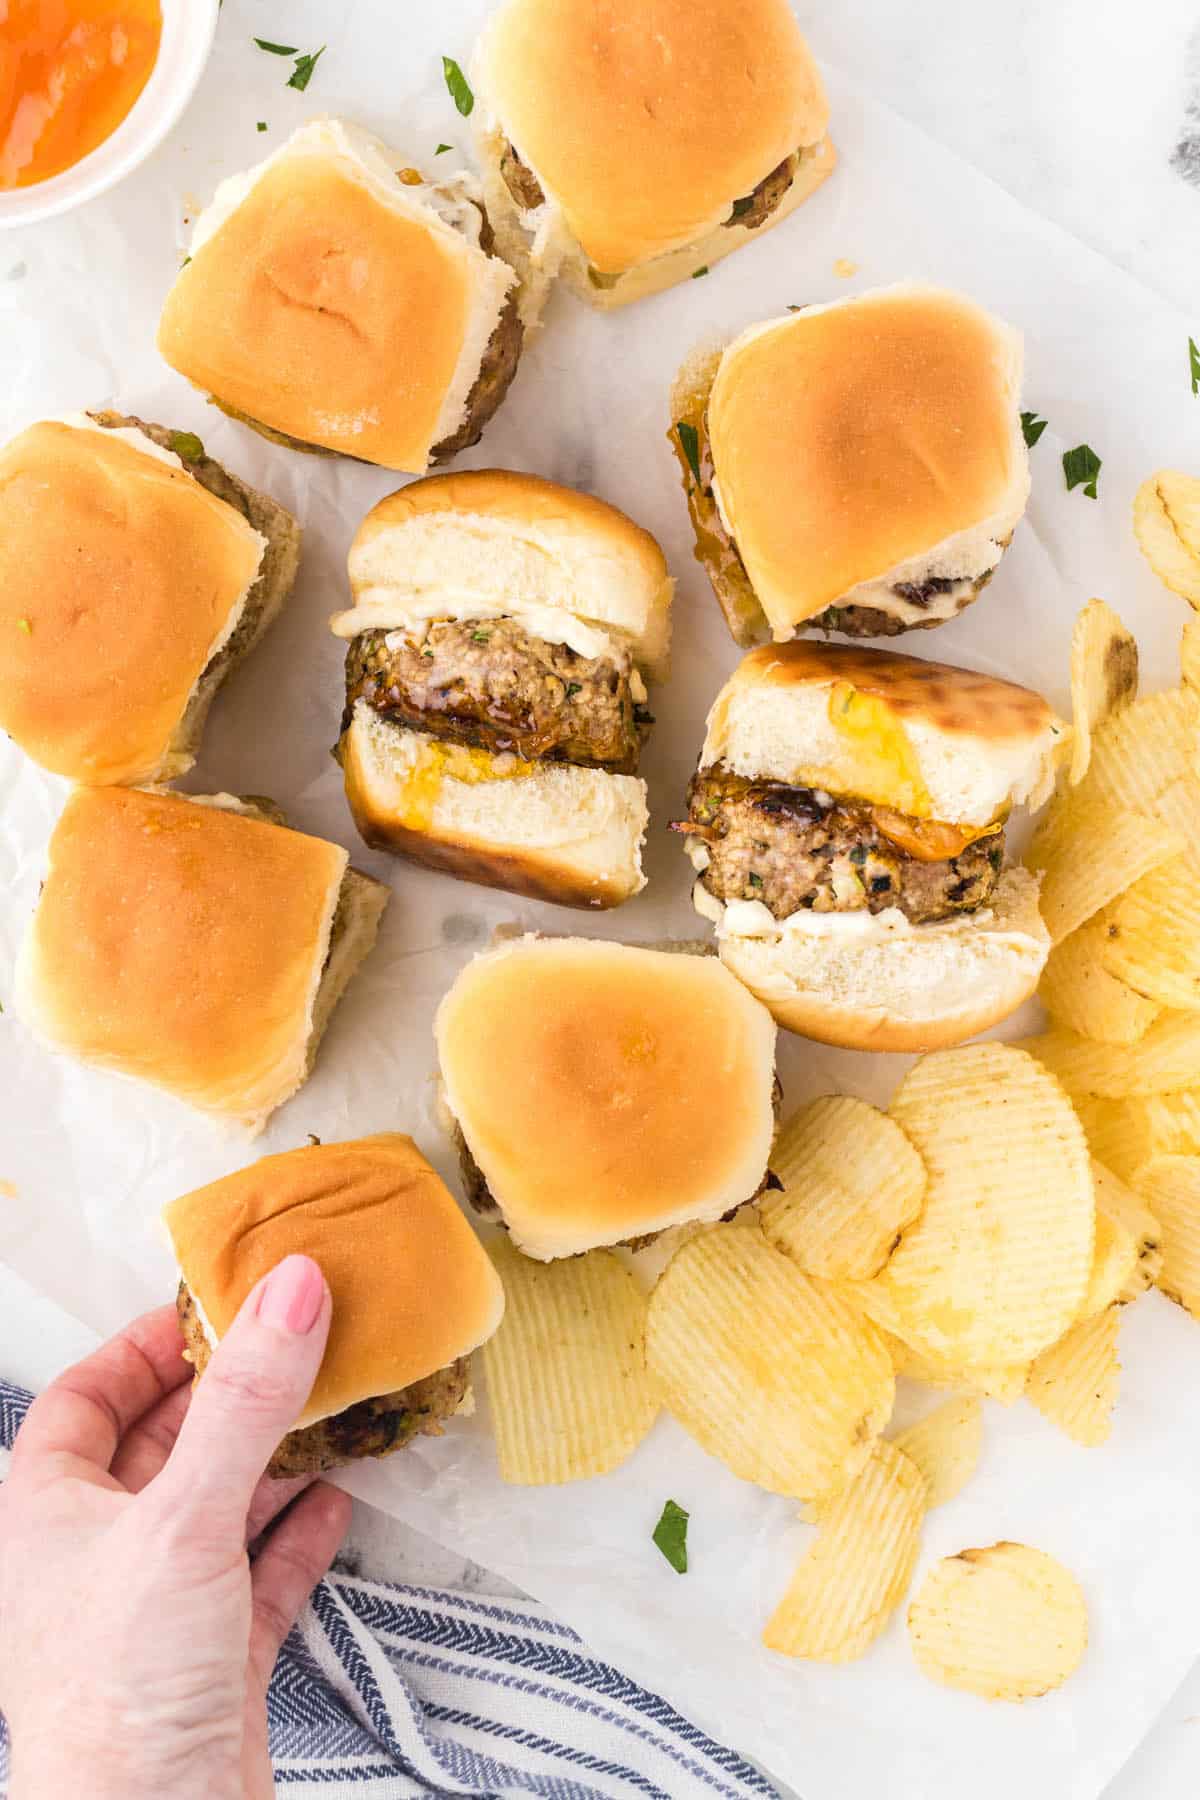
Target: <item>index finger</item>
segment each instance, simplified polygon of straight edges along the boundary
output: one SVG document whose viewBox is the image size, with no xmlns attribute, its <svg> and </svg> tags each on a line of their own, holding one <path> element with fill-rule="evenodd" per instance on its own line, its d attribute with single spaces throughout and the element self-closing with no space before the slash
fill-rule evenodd
<svg viewBox="0 0 1200 1800">
<path fill-rule="evenodd" d="M 36 1460 L 59 1456 L 77 1458 L 94 1467 L 107 1470 L 123 1435 L 151 1406 L 191 1377 L 192 1369 L 182 1356 L 183 1345 L 174 1305 L 166 1305 L 142 1316 L 86 1359 L 66 1370 L 33 1402 L 13 1446 L 13 1471 Z"/>
</svg>

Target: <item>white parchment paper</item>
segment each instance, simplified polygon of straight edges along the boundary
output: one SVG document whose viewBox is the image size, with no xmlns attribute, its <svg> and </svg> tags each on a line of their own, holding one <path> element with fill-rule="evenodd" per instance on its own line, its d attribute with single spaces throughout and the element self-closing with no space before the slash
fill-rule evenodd
<svg viewBox="0 0 1200 1800">
<path fill-rule="evenodd" d="M 607 319 L 557 296 L 498 417 L 461 466 L 514 465 L 596 490 L 657 533 L 679 580 L 674 678 L 654 699 L 659 723 L 646 759 L 652 806 L 647 892 L 614 915 L 595 920 L 468 887 L 368 853 L 357 844 L 328 751 L 339 720 L 341 653 L 324 622 L 344 601 L 345 550 L 364 511 L 398 482 L 386 472 L 288 454 L 223 418 L 158 361 L 152 333 L 195 211 L 222 176 L 248 165 L 321 110 L 355 116 L 426 167 L 458 164 L 469 138 L 441 83 L 441 54 L 467 60 L 483 0 L 417 4 L 227 1 L 213 61 L 190 113 L 153 162 L 114 194 L 69 219 L 0 240 L 0 428 L 6 436 L 39 415 L 108 404 L 199 433 L 212 453 L 298 511 L 307 533 L 300 587 L 266 643 L 221 692 L 189 789 L 271 793 L 301 827 L 339 840 L 395 890 L 378 947 L 336 1015 L 313 1078 L 253 1148 L 163 1096 L 45 1056 L 5 1010 L 0 1034 L 0 1256 L 26 1281 L 101 1332 L 172 1293 L 172 1266 L 155 1221 L 165 1201 L 266 1151 L 383 1128 L 408 1128 L 452 1178 L 431 1109 L 431 1012 L 456 971 L 502 921 L 637 939 L 696 934 L 686 862 L 667 830 L 694 761 L 709 700 L 736 659 L 691 546 L 666 428 L 670 374 L 693 342 L 805 302 L 909 277 L 963 287 L 1026 332 L 1026 401 L 1051 421 L 1036 450 L 1030 512 L 988 593 L 961 619 L 905 646 L 1036 684 L 1065 709 L 1067 648 L 1074 613 L 1091 594 L 1104 594 L 1139 632 L 1146 687 L 1174 680 L 1183 609 L 1143 567 L 1128 525 L 1133 489 L 1154 466 L 1199 464 L 1200 404 L 1189 394 L 1185 320 L 829 71 L 840 166 L 833 180 L 787 224 L 696 281 Z M 1074 1448 L 1029 1408 L 987 1407 L 985 1458 L 976 1481 L 927 1522 L 923 1562 L 968 1545 L 1021 1537 L 1062 1558 L 1089 1592 L 1093 1641 L 1081 1673 L 1059 1694 L 1017 1710 L 934 1689 L 914 1671 L 900 1620 L 862 1663 L 833 1671 L 769 1656 L 757 1635 L 808 1535 L 791 1506 L 732 1478 L 666 1419 L 621 1472 L 587 1485 L 537 1492 L 498 1482 L 484 1412 L 446 1437 L 346 1477 L 352 1490 L 500 1572 L 558 1609 L 590 1642 L 815 1800 L 880 1793 L 897 1800 L 1031 1796 L 1093 1800 L 1137 1743 L 1200 1650 L 1199 1432 L 1200 1330 L 1155 1296 L 1126 1317 L 1122 1392 L 1111 1442 L 1099 1451 Z M 31 910 L 62 787 L 0 744 L 0 1001 L 8 1002 L 15 949 Z M 834 1085 L 884 1101 L 905 1064 L 785 1041 L 780 1064 L 789 1104 Z M 648 1538 L 668 1495 L 692 1511 L 690 1574 L 679 1579 Z M 306 95 L 285 87 L 291 64 L 255 50 L 253 34 L 326 51 Z M 1103 459 L 1098 501 L 1064 491 L 1060 454 L 1086 440 Z M 27 1366 L 25 1307 L 0 1316 L 0 1368 Z"/>
</svg>

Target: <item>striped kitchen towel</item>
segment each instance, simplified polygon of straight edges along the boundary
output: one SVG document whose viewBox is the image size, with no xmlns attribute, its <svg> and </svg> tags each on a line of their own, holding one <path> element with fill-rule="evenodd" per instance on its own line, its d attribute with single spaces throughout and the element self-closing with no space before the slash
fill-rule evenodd
<svg viewBox="0 0 1200 1800">
<path fill-rule="evenodd" d="M 530 1795 L 565 1800 L 779 1800 L 774 1786 L 739 1755 L 712 1740 L 663 1701 L 588 1652 L 579 1637 L 533 1602 L 489 1599 L 481 1595 L 378 1584 L 335 1572 L 319 1585 L 278 1661 L 267 1702 L 277 1794 L 298 1794 L 312 1788 L 328 1800 L 405 1800 L 432 1795 L 441 1800 L 510 1800 Z M 9 1448 L 31 1397 L 0 1381 L 0 1451 Z M 0 1795 L 5 1785 L 8 1746 L 0 1718 Z"/>
</svg>

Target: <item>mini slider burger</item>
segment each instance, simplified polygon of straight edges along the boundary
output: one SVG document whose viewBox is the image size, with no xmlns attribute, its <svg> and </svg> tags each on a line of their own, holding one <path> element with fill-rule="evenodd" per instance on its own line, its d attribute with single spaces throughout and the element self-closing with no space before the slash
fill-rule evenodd
<svg viewBox="0 0 1200 1800">
<path fill-rule="evenodd" d="M 822 83 L 787 0 L 507 0 L 485 30 L 473 67 L 488 206 L 504 239 L 544 278 L 559 273 L 582 297 L 601 309 L 619 306 L 694 276 L 787 217 L 829 176 L 837 159 L 827 134 L 828 108 Z"/>
<path fill-rule="evenodd" d="M 78 788 L 71 794 L 50 840 L 48 873 L 17 964 L 17 1003 L 22 1018 L 48 1046 L 90 1064 L 152 1083 L 201 1109 L 256 1128 L 307 1080 L 324 1029 L 350 978 L 373 944 L 388 888 L 350 868 L 343 848 L 287 828 L 269 803 L 118 788 Z"/>
<path fill-rule="evenodd" d="M 618 1243 L 639 1248 L 672 1225 L 722 1219 L 776 1183 L 767 1168 L 776 1125 L 775 1028 L 770 1015 L 712 956 L 582 939 L 521 938 L 482 953 L 461 972 L 439 1007 L 435 1023 L 443 1098 L 454 1128 L 469 1197 L 477 1210 L 504 1225 L 525 1255 L 543 1262 Z"/>
<path fill-rule="evenodd" d="M 211 702 L 225 677 L 254 648 L 288 597 L 297 572 L 300 532 L 291 515 L 207 456 L 197 437 L 107 411 L 39 422 L 0 448 L 0 726 L 40 765 L 81 784 L 97 785 L 169 780 L 192 766 Z"/>
<path fill-rule="evenodd" d="M 322 119 L 300 128 L 280 150 L 246 174 L 226 180 L 196 222 L 189 257 L 167 298 L 157 340 L 164 359 L 233 416 L 291 449 L 330 451 L 414 474 L 476 442 L 509 388 L 523 340 L 514 270 L 493 252 L 492 229 L 472 178 L 463 174 L 432 182 L 358 126 Z"/>
<path fill-rule="evenodd" d="M 736 642 L 785 641 L 808 627 L 870 637 L 937 625 L 969 605 L 990 579 L 1025 509 L 1031 480 L 1019 415 L 1022 346 L 1019 334 L 962 296 L 931 288 L 899 286 L 797 311 L 749 328 L 722 351 L 700 351 L 683 366 L 673 388 L 671 440 L 681 466 L 700 562 L 704 564 Z"/>
<path fill-rule="evenodd" d="M 954 1044 L 1003 1019 L 1033 992 L 1049 949 L 1033 874 L 1006 866 L 1004 830 L 1012 806 L 1046 799 L 1068 732 L 1036 693 L 989 676 L 869 649 L 802 642 L 758 649 L 746 656 L 715 701 L 681 832 L 697 874 L 693 903 L 716 924 L 720 958 L 789 1029 L 822 1041 L 859 1049 L 914 1051 Z"/>
<path fill-rule="evenodd" d="M 639 849 L 647 825 L 646 787 L 635 771 L 650 722 L 645 681 L 666 674 L 672 584 L 658 543 L 616 509 L 594 498 L 526 474 L 492 470 L 428 478 L 386 498 L 367 515 L 351 547 L 348 569 L 355 605 L 331 620 L 333 632 L 348 641 L 345 717 L 338 752 L 355 821 L 366 842 L 476 882 L 571 906 L 608 908 L 644 886 Z"/>
<path fill-rule="evenodd" d="M 310 1474 L 363 1457 L 381 1457 L 406 1446 L 417 1434 L 440 1435 L 443 1422 L 470 1405 L 470 1354 L 494 1333 L 502 1316 L 505 1295 L 493 1266 L 450 1193 L 408 1136 L 392 1133 L 276 1154 L 174 1201 L 164 1213 L 180 1273 L 177 1304 L 188 1356 L 201 1379 L 213 1350 L 255 1285 L 288 1254 L 308 1254 L 319 1263 L 331 1292 L 332 1318 L 325 1356 L 303 1413 L 277 1450 L 267 1472 L 276 1477 Z"/>
</svg>

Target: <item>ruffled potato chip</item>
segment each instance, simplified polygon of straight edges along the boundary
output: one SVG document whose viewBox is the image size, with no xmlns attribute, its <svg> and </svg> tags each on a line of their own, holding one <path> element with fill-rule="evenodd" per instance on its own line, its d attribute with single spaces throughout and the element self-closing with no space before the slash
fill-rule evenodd
<svg viewBox="0 0 1200 1800">
<path fill-rule="evenodd" d="M 927 1482 L 926 1507 L 931 1509 L 947 1502 L 960 1492 L 977 1468 L 982 1448 L 983 1410 L 979 1396 L 960 1396 L 947 1401 L 890 1440 L 916 1465 Z"/>
<path fill-rule="evenodd" d="M 501 1478 L 509 1483 L 532 1485 L 565 1482 L 602 1474 L 618 1466 L 648 1434 L 660 1403 L 645 1369 L 644 1342 L 647 1299 L 620 1260 L 606 1249 L 551 1263 L 532 1262 L 504 1239 L 489 1247 L 507 1295 L 504 1320 L 482 1351 Z"/>
<path fill-rule="evenodd" d="M 1120 1371 L 1117 1346 L 1121 1309 L 1114 1304 L 1077 1324 L 1032 1363 L 1026 1390 L 1030 1402 L 1049 1420 L 1080 1445 L 1092 1448 L 1103 1443 L 1110 1434 L 1112 1412 L 1116 1402 Z"/>
<path fill-rule="evenodd" d="M 1095 1208 L 1088 1150 L 1083 1130 L 1062 1089 L 1034 1059 L 1006 1044 L 986 1043 L 927 1055 L 905 1078 L 892 1101 L 891 1113 L 922 1155 L 930 1176 L 924 1209 L 873 1284 L 893 1310 L 895 1334 L 959 1366 L 1023 1364 L 1058 1339 L 1079 1314 L 1092 1266 Z"/>
<path fill-rule="evenodd" d="M 918 1216 L 926 1188 L 926 1173 L 919 1155 L 893 1120 L 866 1102 L 847 1096 L 824 1096 L 806 1105 L 784 1126 L 772 1155 L 772 1167 L 784 1188 L 765 1197 L 758 1210 L 768 1240 L 795 1260 L 806 1273 L 831 1281 L 870 1278 L 882 1268 L 902 1231 Z"/>
<path fill-rule="evenodd" d="M 1109 941 L 1112 907 L 1107 907 L 1063 939 L 1050 953 L 1037 991 L 1048 1013 L 1058 1025 L 1100 1042 L 1125 1044 L 1137 1041 L 1159 1015 L 1161 1007 L 1126 984 L 1104 966 L 1103 955 Z"/>
<path fill-rule="evenodd" d="M 1183 627 L 1181 643 L 1181 671 L 1184 684 L 1193 690 L 1200 689 L 1200 619 L 1194 616 L 1188 618 Z"/>
<path fill-rule="evenodd" d="M 940 1355 L 917 1343 L 908 1343 L 892 1328 L 897 1324 L 908 1330 L 908 1324 L 877 1282 L 844 1285 L 839 1290 L 875 1323 L 891 1356 L 895 1373 L 930 1387 L 967 1395 L 990 1398 L 1006 1405 L 1013 1404 L 1024 1392 L 1028 1364 L 1010 1365 L 965 1365 Z"/>
<path fill-rule="evenodd" d="M 1114 1241 L 1125 1240 L 1127 1248 L 1118 1253 L 1126 1263 L 1132 1262 L 1131 1272 L 1113 1297 L 1122 1302 L 1131 1301 L 1157 1281 L 1162 1265 L 1162 1231 L 1157 1219 L 1142 1197 L 1110 1169 L 1094 1159 L 1092 1164 L 1097 1208 L 1097 1240 L 1099 1244 L 1105 1226 Z M 1095 1263 L 1088 1299 L 1099 1299 L 1101 1295 Z"/>
<path fill-rule="evenodd" d="M 1200 609 L 1200 479 L 1178 471 L 1163 470 L 1148 478 L 1136 492 L 1133 511 L 1134 529 L 1139 545 L 1158 578 L 1173 591 Z"/>
<path fill-rule="evenodd" d="M 758 1230 L 732 1224 L 715 1227 L 688 1242 L 673 1256 L 651 1295 L 646 1339 L 648 1365 L 670 1412 L 703 1446 L 739 1476 L 774 1492 L 802 1499 L 836 1490 L 861 1469 L 890 1414 L 895 1391 L 891 1359 L 876 1329 L 834 1289 L 812 1280 Z"/>
<path fill-rule="evenodd" d="M 1138 653 L 1136 641 L 1115 612 L 1101 599 L 1093 599 L 1079 612 L 1071 638 L 1070 673 L 1073 723 L 1073 741 L 1069 780 L 1073 787 L 1083 779 L 1090 761 L 1093 732 L 1103 721 L 1128 704 L 1136 696 L 1138 683 Z"/>
<path fill-rule="evenodd" d="M 1161 1156 L 1153 1158 L 1140 1171 L 1134 1186 L 1158 1220 L 1162 1235 L 1162 1265 L 1156 1280 L 1158 1288 L 1200 1320 L 1200 1156 Z"/>
<path fill-rule="evenodd" d="M 1155 799 L 1172 783 L 1194 772 L 1197 737 L 1200 726 L 1200 696 L 1190 688 L 1175 688 L 1143 696 L 1107 720 L 1095 733 L 1091 763 L 1085 783 L 1078 791 L 1079 798 L 1085 796 L 1134 812 L 1152 812 Z"/>
<path fill-rule="evenodd" d="M 1057 1028 L 1019 1042 L 1018 1047 L 1035 1057 L 1057 1077 L 1069 1094 L 1098 1096 L 1111 1099 L 1174 1094 L 1195 1086 L 1200 1068 L 1200 1015 L 1164 1013 L 1134 1045 L 1122 1046 L 1094 1043 L 1072 1032 Z"/>
<path fill-rule="evenodd" d="M 986 1548 L 965 1550 L 939 1562 L 929 1570 L 907 1614 L 910 1642 L 918 1667 L 933 1681 L 993 1699 L 1020 1701 L 1042 1695 L 1060 1686 L 1081 1662 L 1088 1643 L 1087 1607 L 1076 1578 L 1049 1556 L 1024 1545 L 1002 1541 Z"/>
<path fill-rule="evenodd" d="M 1039 909 L 1055 946 L 1149 872 L 1182 853 L 1186 842 L 1174 828 L 1149 816 L 1126 810 L 1090 790 L 1073 811 L 1071 830 L 1057 841 L 1048 854 L 1031 848 L 1031 866 L 1042 868 Z M 1039 863 L 1032 859 L 1040 853 L 1045 859 Z"/>
<path fill-rule="evenodd" d="M 873 1447 L 865 1466 L 828 1505 L 814 1541 L 799 1561 L 788 1589 L 762 1633 L 766 1647 L 792 1657 L 842 1664 L 860 1657 L 879 1636 L 910 1584 L 919 1549 L 921 1521 L 927 1504 L 926 1480 L 911 1460 L 894 1445 L 880 1439 Z"/>
</svg>

